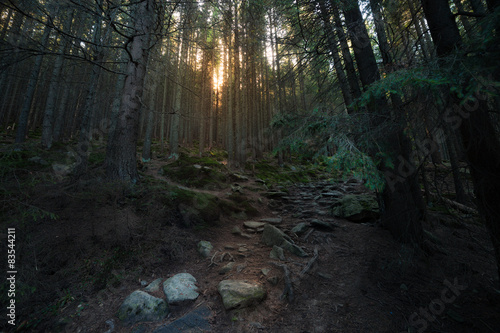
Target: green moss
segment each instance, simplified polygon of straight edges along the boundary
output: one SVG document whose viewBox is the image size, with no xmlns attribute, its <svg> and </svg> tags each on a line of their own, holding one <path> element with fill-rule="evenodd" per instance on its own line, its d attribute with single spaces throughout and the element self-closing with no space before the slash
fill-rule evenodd
<svg viewBox="0 0 500 333">
<path fill-rule="evenodd" d="M 250 200 L 245 196 L 241 194 L 237 193 L 232 193 L 228 198 L 228 200 L 219 200 L 219 206 L 223 213 L 237 219 L 246 219 L 250 217 L 254 217 L 259 215 L 259 211 L 255 208 Z"/>
<path fill-rule="evenodd" d="M 169 198 L 166 199 L 177 208 L 182 218 L 183 225 L 187 227 L 205 225 L 211 225 L 215 224 L 219 221 L 221 210 L 219 206 L 219 198 L 210 194 L 197 192 L 175 187 L 171 187 L 169 193 Z"/>
<path fill-rule="evenodd" d="M 262 160 L 252 165 L 248 165 L 245 167 L 255 171 L 255 175 L 259 178 L 264 180 L 270 184 L 280 184 L 301 183 L 308 182 L 319 177 L 323 171 L 316 167 L 312 166 L 294 166 L 286 164 L 282 167 L 278 166 L 267 160 Z"/>
<path fill-rule="evenodd" d="M 218 189 L 225 188 L 227 180 L 226 174 L 222 172 L 224 166 L 211 158 L 205 157 L 199 158 L 186 155 L 181 153 L 180 158 L 176 161 L 162 167 L 164 174 L 171 179 L 184 185 L 191 187 L 207 189 Z"/>
</svg>

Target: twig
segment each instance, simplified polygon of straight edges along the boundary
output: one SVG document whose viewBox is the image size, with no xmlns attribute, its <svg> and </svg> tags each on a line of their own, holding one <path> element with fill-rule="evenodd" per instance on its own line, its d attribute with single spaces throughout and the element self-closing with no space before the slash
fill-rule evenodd
<svg viewBox="0 0 500 333">
<path fill-rule="evenodd" d="M 211 260 L 211 262 L 208 267 L 212 267 L 210 266 L 215 265 L 217 266 L 218 264 L 214 262 L 215 257 L 219 251 L 216 251 L 212 257 Z"/>
</svg>

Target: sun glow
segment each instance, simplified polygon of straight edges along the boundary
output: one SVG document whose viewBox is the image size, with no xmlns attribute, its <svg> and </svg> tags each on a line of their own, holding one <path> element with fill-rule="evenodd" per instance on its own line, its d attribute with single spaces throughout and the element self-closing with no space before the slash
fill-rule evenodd
<svg viewBox="0 0 500 333">
<path fill-rule="evenodd" d="M 214 71 L 213 80 L 214 90 L 221 90 L 224 83 L 224 79 L 223 66 L 219 65 Z"/>
<path fill-rule="evenodd" d="M 225 66 L 224 62 L 225 58 L 223 54 L 223 47 L 221 47 L 221 50 L 220 61 L 216 61 L 215 67 L 213 71 L 213 89 L 218 91 L 222 90 L 224 84 L 225 78 L 224 68 Z"/>
</svg>

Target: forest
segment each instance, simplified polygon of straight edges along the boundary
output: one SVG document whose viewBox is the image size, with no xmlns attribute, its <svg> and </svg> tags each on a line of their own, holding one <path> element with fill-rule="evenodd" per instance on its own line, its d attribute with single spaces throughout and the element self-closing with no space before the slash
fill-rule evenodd
<svg viewBox="0 0 500 333">
<path fill-rule="evenodd" d="M 500 317 L 500 0 L 0 0 L 0 212 L 2 263 L 8 282 L 0 286 L 1 330 L 11 332 L 239 332 L 499 332 Z M 178 300 L 167 285 L 177 279 L 184 286 L 196 285 L 195 298 Z"/>
</svg>

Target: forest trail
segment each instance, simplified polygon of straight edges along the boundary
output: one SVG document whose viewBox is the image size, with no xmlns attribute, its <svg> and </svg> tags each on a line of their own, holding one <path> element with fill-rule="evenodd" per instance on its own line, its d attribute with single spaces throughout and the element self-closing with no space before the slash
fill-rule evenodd
<svg viewBox="0 0 500 333">
<path fill-rule="evenodd" d="M 108 288 L 98 297 L 89 301 L 87 310 L 82 312 L 80 317 L 68 326 L 69 331 L 148 332 L 168 332 L 159 329 L 196 309 L 210 309 L 209 323 L 213 332 L 403 332 L 410 325 L 431 330 L 437 326 L 441 332 L 494 332 L 488 328 L 499 327 L 498 300 L 487 303 L 483 302 L 492 281 L 483 272 L 494 270 L 493 257 L 474 254 L 463 249 L 478 246 L 469 235 L 471 231 L 486 243 L 487 238 L 483 227 L 473 226 L 463 230 L 441 224 L 432 231 L 439 243 L 439 250 L 425 258 L 410 247 L 398 245 L 389 234 L 374 221 L 355 223 L 331 216 L 331 198 L 337 194 L 359 194 L 367 191 L 358 180 L 340 181 L 320 180 L 256 192 L 255 187 L 263 184 L 259 179 L 249 176 L 249 180 L 235 184 L 242 194 L 250 196 L 258 208 L 259 216 L 245 220 L 223 216 L 217 226 L 205 228 L 194 234 L 182 230 L 172 233 L 179 237 L 178 243 L 186 242 L 190 248 L 183 247 L 182 260 L 169 262 L 166 258 L 144 259 L 153 266 L 142 268 L 144 272 L 154 272 L 148 276 L 143 274 L 136 282 L 126 281 L 118 288 Z M 127 295 L 134 290 L 143 290 L 140 281 L 150 282 L 160 277 L 164 279 L 183 272 L 190 273 L 197 279 L 200 295 L 194 303 L 170 307 L 170 313 L 164 321 L 140 323 L 130 326 L 122 326 L 116 316 L 116 311 Z M 219 282 L 226 279 L 251 281 L 263 284 L 268 294 L 264 301 L 252 307 L 228 311 L 224 309 L 217 287 Z M 283 231 L 310 256 L 302 258 L 286 252 L 284 261 L 270 259 L 271 247 L 262 243 L 262 234 L 246 228 L 243 223 L 247 220 L 266 221 Z M 418 311 L 440 297 L 442 290 L 446 287 L 446 280 L 468 286 L 436 316 L 425 319 Z M 211 242 L 214 248 L 208 258 L 203 258 L 194 250 L 199 239 Z M 291 231 L 300 223 L 305 223 L 308 229 L 298 235 Z M 221 275 L 221 268 L 230 262 L 235 262 L 231 270 Z M 201 192 L 227 196 L 227 190 Z M 283 269 L 272 263 L 287 267 L 290 279 L 288 283 Z M 294 298 L 284 292 L 287 286 L 292 288 Z M 243 235 L 234 232 L 236 227 L 243 231 Z M 171 246 L 163 252 L 176 251 Z M 176 254 L 167 253 L 171 259 Z"/>
</svg>

